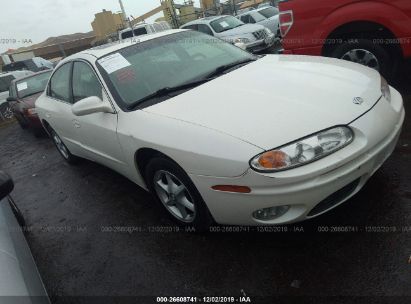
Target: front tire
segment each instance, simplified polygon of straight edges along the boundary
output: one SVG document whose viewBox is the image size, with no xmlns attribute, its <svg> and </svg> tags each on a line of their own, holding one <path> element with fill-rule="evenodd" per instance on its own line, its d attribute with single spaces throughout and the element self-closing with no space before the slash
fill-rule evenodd
<svg viewBox="0 0 411 304">
<path fill-rule="evenodd" d="M 391 77 L 394 70 L 394 61 L 387 50 L 381 46 L 372 42 L 371 40 L 363 39 L 355 39 L 351 41 L 346 41 L 334 49 L 331 55 L 331 57 L 358 63 L 367 66 L 376 70 L 380 72 L 384 77 L 389 78 Z"/>
<path fill-rule="evenodd" d="M 18 123 L 22 129 L 26 129 L 28 128 L 28 124 L 27 122 L 22 115 L 18 114 L 15 113 L 14 115 Z"/>
<path fill-rule="evenodd" d="M 171 216 L 179 225 L 186 226 L 193 226 L 197 232 L 206 231 L 214 221 L 206 205 L 197 189 L 183 169 L 174 162 L 164 157 L 155 157 L 148 164 L 145 171 L 145 177 L 149 190 L 156 196 L 157 200 L 161 203 Z"/>
<path fill-rule="evenodd" d="M 50 135 L 58 151 L 65 161 L 71 165 L 77 164 L 79 160 L 79 158 L 73 155 L 69 150 L 56 132 L 52 129 L 50 129 Z"/>
</svg>

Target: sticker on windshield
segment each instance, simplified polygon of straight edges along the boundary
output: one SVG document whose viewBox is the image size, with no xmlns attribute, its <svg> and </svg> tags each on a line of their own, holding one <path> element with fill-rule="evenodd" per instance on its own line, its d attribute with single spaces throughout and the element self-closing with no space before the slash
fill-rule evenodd
<svg viewBox="0 0 411 304">
<path fill-rule="evenodd" d="M 27 82 L 21 82 L 23 83 L 18 83 L 17 86 L 17 91 L 22 91 L 27 89 L 28 87 Z"/>
<path fill-rule="evenodd" d="M 224 28 L 230 27 L 229 26 L 229 25 L 226 21 L 222 21 L 221 23 L 220 21 L 220 25 Z"/>
<path fill-rule="evenodd" d="M 105 69 L 108 74 L 110 74 L 116 71 L 129 66 L 131 65 L 120 53 L 116 53 L 111 55 L 110 55 L 98 60 L 99 64 Z"/>
</svg>

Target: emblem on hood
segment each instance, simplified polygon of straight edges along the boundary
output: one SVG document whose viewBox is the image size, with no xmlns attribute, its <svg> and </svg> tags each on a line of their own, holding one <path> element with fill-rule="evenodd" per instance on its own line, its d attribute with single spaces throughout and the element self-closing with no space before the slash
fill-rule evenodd
<svg viewBox="0 0 411 304">
<path fill-rule="evenodd" d="M 353 99 L 353 103 L 359 105 L 360 105 L 365 101 L 360 97 L 356 97 Z"/>
</svg>

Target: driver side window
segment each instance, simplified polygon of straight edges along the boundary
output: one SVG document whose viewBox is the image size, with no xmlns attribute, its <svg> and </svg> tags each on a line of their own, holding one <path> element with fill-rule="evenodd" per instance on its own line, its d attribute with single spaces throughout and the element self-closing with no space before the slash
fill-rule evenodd
<svg viewBox="0 0 411 304">
<path fill-rule="evenodd" d="M 83 62 L 74 62 L 73 71 L 72 81 L 73 93 L 73 99 L 74 103 L 82 99 L 93 96 L 96 96 L 103 100 L 102 91 L 102 87 L 96 75 L 92 69 L 89 65 Z"/>
</svg>

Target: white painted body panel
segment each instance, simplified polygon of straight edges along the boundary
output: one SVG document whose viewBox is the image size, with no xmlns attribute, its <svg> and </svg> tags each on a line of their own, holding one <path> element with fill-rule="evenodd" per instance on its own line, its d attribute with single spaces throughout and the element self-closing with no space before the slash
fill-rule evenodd
<svg viewBox="0 0 411 304">
<path fill-rule="evenodd" d="M 353 63 L 333 59 L 299 56 L 276 56 L 272 55 L 261 59 L 170 99 L 137 111 L 125 112 L 120 109 L 104 83 L 108 101 L 112 104 L 114 113 L 101 113 L 77 117 L 70 113 L 70 105 L 53 101 L 44 94 L 38 99 L 36 105 L 40 118 L 47 121 L 56 130 L 73 154 L 99 162 L 124 175 L 142 187 L 146 186 L 135 160 L 135 153 L 142 148 L 150 148 L 165 154 L 179 164 L 188 174 L 201 194 L 216 221 L 225 224 L 262 224 L 251 217 L 252 212 L 261 208 L 287 204 L 293 207 L 283 216 L 266 224 L 277 224 L 304 220 L 311 209 L 323 199 L 358 178 L 362 179 L 354 193 L 358 191 L 394 149 L 404 118 L 404 111 L 400 94 L 392 88 L 392 104 L 381 97 L 381 78 L 375 71 Z M 350 126 L 355 134 L 355 139 L 350 145 L 320 160 L 298 168 L 278 173 L 258 173 L 249 168 L 249 160 L 265 150 L 269 150 L 327 128 L 341 124 Z M 65 59 L 63 63 L 76 58 L 88 59 L 93 66 L 98 57 L 126 46 L 113 45 L 104 49 L 89 50 Z M 252 190 L 250 194 L 237 194 L 214 191 L 209 187 L 222 184 L 250 186 Z M 353 103 L 354 96 L 364 98 L 364 103 L 358 106 Z M 81 127 L 76 131 L 72 120 L 79 120 Z M 162 34 L 147 35 L 141 39 L 154 39 Z M 56 116 L 54 120 L 46 115 L 50 113 Z"/>
</svg>

